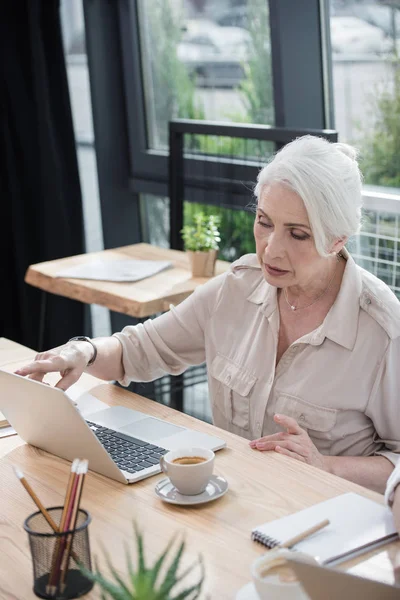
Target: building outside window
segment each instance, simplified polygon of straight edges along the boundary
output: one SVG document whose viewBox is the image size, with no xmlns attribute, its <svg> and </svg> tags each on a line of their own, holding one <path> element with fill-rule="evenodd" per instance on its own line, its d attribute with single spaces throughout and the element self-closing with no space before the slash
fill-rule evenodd
<svg viewBox="0 0 400 600">
<path fill-rule="evenodd" d="M 148 147 L 156 152 L 168 150 L 168 121 L 172 118 L 185 118 L 229 122 L 274 124 L 271 53 L 268 2 L 264 0 L 221 0 L 217 1 L 181 0 L 155 0 L 151 3 L 142 0 L 138 2 L 139 31 Z M 196 211 L 217 214 L 221 217 L 222 243 L 221 258 L 231 260 L 244 253 L 254 251 L 251 213 L 212 206 L 208 204 L 185 202 L 184 219 L 190 220 Z M 169 198 L 146 194 L 142 198 L 144 229 L 150 242 L 165 245 L 169 242 L 168 219 Z M 228 151 L 235 158 L 246 160 L 246 149 L 231 144 Z M 219 141 L 221 152 L 226 151 L 228 143 Z M 204 147 L 203 152 L 208 153 L 210 147 Z"/>
<path fill-rule="evenodd" d="M 361 233 L 349 246 L 357 262 L 384 280 L 400 298 L 400 261 L 399 232 L 400 196 L 400 84 L 399 56 L 400 48 L 400 2 L 396 0 L 330 0 L 331 10 L 330 21 L 334 91 L 335 121 L 341 141 L 352 143 L 360 149 L 360 161 L 365 183 L 365 217 Z"/>
</svg>

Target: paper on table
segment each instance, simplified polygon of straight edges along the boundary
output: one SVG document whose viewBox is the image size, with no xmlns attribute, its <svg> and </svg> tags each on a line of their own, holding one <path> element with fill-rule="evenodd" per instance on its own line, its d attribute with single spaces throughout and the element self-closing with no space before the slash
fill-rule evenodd
<svg viewBox="0 0 400 600">
<path fill-rule="evenodd" d="M 7 420 L 1 411 L 0 412 L 0 429 L 8 426 L 8 422 Z"/>
<path fill-rule="evenodd" d="M 172 262 L 166 261 L 138 260 L 116 260 L 106 261 L 98 260 L 86 264 L 78 265 L 60 271 L 56 273 L 56 277 L 72 278 L 121 282 L 132 282 L 141 280 L 152 276 L 172 266 Z"/>
<path fill-rule="evenodd" d="M 11 436 L 17 434 L 13 427 L 9 426 L 5 426 L 0 429 L 0 438 Z"/>
</svg>

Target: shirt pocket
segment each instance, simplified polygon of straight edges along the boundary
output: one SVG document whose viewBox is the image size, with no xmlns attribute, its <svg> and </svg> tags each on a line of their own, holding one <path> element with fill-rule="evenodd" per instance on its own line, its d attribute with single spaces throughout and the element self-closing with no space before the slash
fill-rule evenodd
<svg viewBox="0 0 400 600">
<path fill-rule="evenodd" d="M 250 371 L 234 362 L 230 359 L 218 354 L 211 363 L 210 372 L 211 376 L 219 383 L 215 403 L 218 409 L 223 412 L 229 423 L 245 430 L 249 429 L 250 398 L 249 397 L 257 379 Z"/>
<path fill-rule="evenodd" d="M 313 404 L 299 397 L 288 394 L 279 394 L 275 407 L 275 412 L 279 414 L 283 414 L 294 418 L 300 426 L 307 431 L 310 437 L 314 442 L 319 451 L 328 453 L 334 440 L 334 435 L 338 412 L 338 410 Z"/>
</svg>

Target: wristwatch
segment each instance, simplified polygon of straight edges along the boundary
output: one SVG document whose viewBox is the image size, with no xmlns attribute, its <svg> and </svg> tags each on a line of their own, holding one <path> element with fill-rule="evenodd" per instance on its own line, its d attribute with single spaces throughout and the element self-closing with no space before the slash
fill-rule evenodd
<svg viewBox="0 0 400 600">
<path fill-rule="evenodd" d="M 97 348 L 93 341 L 88 337 L 86 336 L 76 336 L 68 340 L 68 342 L 75 341 L 85 341 L 91 344 L 93 348 L 93 354 L 91 358 L 87 364 L 87 366 L 91 366 L 95 362 L 97 355 Z"/>
</svg>

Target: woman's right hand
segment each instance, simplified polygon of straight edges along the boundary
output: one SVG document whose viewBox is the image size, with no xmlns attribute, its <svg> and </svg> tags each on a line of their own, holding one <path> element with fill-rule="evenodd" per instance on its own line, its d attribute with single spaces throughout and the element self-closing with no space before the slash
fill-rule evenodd
<svg viewBox="0 0 400 600">
<path fill-rule="evenodd" d="M 73 341 L 53 349 L 40 353 L 36 355 L 34 361 L 15 371 L 16 375 L 27 376 L 32 379 L 41 382 L 46 374 L 52 372 L 59 372 L 61 376 L 55 387 L 59 388 L 65 391 L 80 378 L 86 367 L 91 357 L 92 350 L 91 345 L 84 341 Z"/>
</svg>

